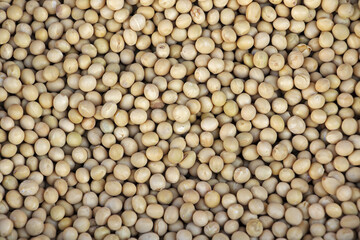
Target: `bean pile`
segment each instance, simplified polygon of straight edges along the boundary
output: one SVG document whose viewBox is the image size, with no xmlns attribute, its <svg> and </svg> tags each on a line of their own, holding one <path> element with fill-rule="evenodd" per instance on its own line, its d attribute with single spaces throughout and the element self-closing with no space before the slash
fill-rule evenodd
<svg viewBox="0 0 360 240">
<path fill-rule="evenodd" d="M 360 0 L 58 0 L 1 0 L 0 8 L 0 239 L 67 240 L 124 240 L 208 240 L 285 240 L 352 240 L 360 238 L 360 64 L 359 59 L 360 37 Z"/>
</svg>

